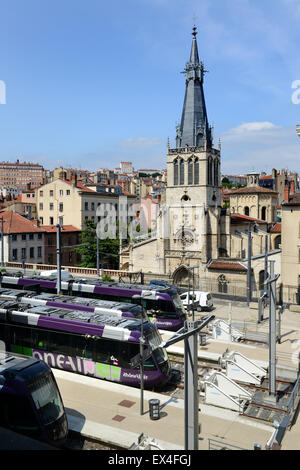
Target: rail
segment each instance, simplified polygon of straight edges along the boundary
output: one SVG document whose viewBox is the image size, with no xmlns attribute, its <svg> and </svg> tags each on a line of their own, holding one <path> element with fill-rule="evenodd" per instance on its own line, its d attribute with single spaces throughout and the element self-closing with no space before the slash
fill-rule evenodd
<svg viewBox="0 0 300 470">
<path fill-rule="evenodd" d="M 103 275 L 107 275 L 117 279 L 122 278 L 127 278 L 136 280 L 137 278 L 141 277 L 142 272 L 134 272 L 115 270 L 103 269 L 102 271 Z M 70 266 L 62 266 L 62 270 L 68 270 L 72 274 L 80 274 L 84 275 L 97 276 L 97 269 L 95 268 L 74 267 Z M 27 264 L 27 262 L 24 266 L 27 270 L 41 271 L 52 270 L 56 270 L 58 266 L 54 265 L 34 264 Z M 5 268 L 13 268 L 23 270 L 23 267 L 22 263 L 9 262 L 5 263 Z"/>
<path fill-rule="evenodd" d="M 224 442 L 208 438 L 208 450 L 250 450 L 240 447 Z"/>
</svg>

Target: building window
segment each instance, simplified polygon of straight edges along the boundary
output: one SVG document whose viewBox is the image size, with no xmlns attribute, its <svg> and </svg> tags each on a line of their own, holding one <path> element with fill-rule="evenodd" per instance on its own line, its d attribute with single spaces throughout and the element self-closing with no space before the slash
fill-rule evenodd
<svg viewBox="0 0 300 470">
<path fill-rule="evenodd" d="M 63 203 L 59 203 L 59 211 L 62 212 L 63 212 Z"/>
<path fill-rule="evenodd" d="M 249 208 L 247 205 L 244 209 L 244 215 L 249 216 L 250 212 Z"/>
<path fill-rule="evenodd" d="M 49 218 L 49 223 L 50 225 L 54 225 L 54 218 L 52 217 Z"/>
<path fill-rule="evenodd" d="M 188 184 L 191 185 L 193 184 L 193 162 L 191 158 L 188 161 Z"/>
<path fill-rule="evenodd" d="M 30 198 L 30 194 L 28 192 L 26 195 L 27 198 Z"/>
<path fill-rule="evenodd" d="M 52 190 L 49 191 L 49 196 L 52 197 L 54 196 L 54 191 Z"/>
<path fill-rule="evenodd" d="M 18 258 L 18 251 L 17 249 L 13 249 L 12 252 L 12 257 L 13 261 L 16 261 Z"/>
<path fill-rule="evenodd" d="M 17 241 L 17 236 L 18 235 L 14 234 L 12 236 L 12 241 Z"/>
<path fill-rule="evenodd" d="M 22 240 L 26 240 L 26 234 L 22 234 Z"/>
<path fill-rule="evenodd" d="M 63 196 L 63 190 L 59 190 L 59 195 L 62 196 Z"/>
<path fill-rule="evenodd" d="M 180 181 L 179 183 L 180 185 L 184 185 L 184 161 L 182 158 L 180 161 Z"/>
<path fill-rule="evenodd" d="M 35 234 L 31 233 L 29 235 L 29 240 L 33 240 L 34 239 L 34 235 Z"/>
<path fill-rule="evenodd" d="M 22 248 L 22 260 L 25 260 L 26 258 L 26 248 Z"/>
<path fill-rule="evenodd" d="M 194 162 L 194 184 L 199 184 L 199 160 L 197 157 Z"/>
<path fill-rule="evenodd" d="M 93 201 L 91 204 L 91 210 L 94 211 L 95 209 L 95 205 Z"/>
<path fill-rule="evenodd" d="M 40 197 L 43 197 L 43 191 L 40 191 L 39 193 Z"/>
<path fill-rule="evenodd" d="M 34 258 L 34 247 L 30 247 L 30 257 L 31 259 Z"/>
<path fill-rule="evenodd" d="M 59 220 L 58 222 L 61 227 L 63 226 L 63 217 L 61 216 L 60 215 Z"/>
<path fill-rule="evenodd" d="M 66 190 L 66 195 L 70 195 L 70 190 Z"/>
<path fill-rule="evenodd" d="M 40 217 L 39 220 L 40 220 L 40 224 L 43 225 L 43 217 Z"/>
<path fill-rule="evenodd" d="M 174 185 L 178 185 L 178 160 L 175 160 L 174 165 Z"/>
<path fill-rule="evenodd" d="M 263 207 L 262 208 L 261 216 L 262 220 L 266 220 L 266 207 L 265 206 Z"/>
<path fill-rule="evenodd" d="M 38 255 L 37 253 L 38 258 L 41 258 L 42 256 L 42 248 L 40 245 L 38 248 Z"/>
<path fill-rule="evenodd" d="M 43 203 L 39 203 L 39 209 L 42 210 L 43 210 Z"/>
<path fill-rule="evenodd" d="M 49 204 L 49 209 L 52 210 L 54 209 L 54 204 L 52 203 Z"/>
<path fill-rule="evenodd" d="M 85 202 L 85 210 L 88 210 L 88 202 Z"/>
<path fill-rule="evenodd" d="M 42 233 L 38 233 L 38 239 L 42 239 Z"/>
</svg>

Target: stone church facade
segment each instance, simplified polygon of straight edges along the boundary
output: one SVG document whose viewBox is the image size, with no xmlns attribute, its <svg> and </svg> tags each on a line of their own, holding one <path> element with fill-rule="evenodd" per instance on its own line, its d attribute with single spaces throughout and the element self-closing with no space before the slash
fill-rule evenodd
<svg viewBox="0 0 300 470">
<path fill-rule="evenodd" d="M 176 131 L 176 148 L 167 147 L 167 187 L 160 206 L 155 235 L 121 250 L 120 257 L 120 269 L 127 269 L 131 271 L 141 271 L 146 274 L 146 281 L 152 278 L 161 278 L 168 279 L 177 284 L 188 285 L 188 280 L 193 278 L 196 288 L 204 288 L 204 281 L 220 290 L 220 284 L 225 282 L 239 284 L 245 289 L 247 274 L 247 266 L 241 258 L 237 259 L 231 251 L 230 215 L 229 210 L 221 208 L 221 178 L 220 169 L 221 165 L 220 144 L 216 149 L 213 144 L 212 130 L 208 122 L 203 86 L 204 74 L 204 65 L 199 59 L 196 36 L 197 32 L 194 26 L 190 57 L 185 68 L 185 81 L 186 87 L 181 122 Z"/>
</svg>

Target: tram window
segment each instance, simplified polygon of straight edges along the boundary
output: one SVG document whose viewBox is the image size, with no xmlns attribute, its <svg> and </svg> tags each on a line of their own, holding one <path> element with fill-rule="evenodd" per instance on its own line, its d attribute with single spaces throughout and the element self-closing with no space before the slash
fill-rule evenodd
<svg viewBox="0 0 300 470">
<path fill-rule="evenodd" d="M 4 396 L 0 402 L 0 424 L 11 429 L 30 435 L 31 432 L 35 432 L 39 429 L 37 425 L 35 416 L 32 410 L 28 401 L 25 397 L 14 395 L 16 396 Z"/>
<path fill-rule="evenodd" d="M 171 301 L 153 300 L 147 299 L 146 302 L 146 306 L 147 310 L 151 310 L 156 312 L 158 317 L 168 317 L 172 318 L 177 316 L 175 311 L 174 310 L 174 306 Z"/>
<path fill-rule="evenodd" d="M 82 357 L 95 360 L 94 359 L 94 355 L 93 351 L 94 345 L 94 340 L 86 338 L 83 336 L 75 335 L 71 335 L 70 338 L 70 344 L 71 344 L 69 356 L 70 355 L 74 357 L 79 356 L 77 357 Z"/>
<path fill-rule="evenodd" d="M 38 329 L 33 329 L 32 332 L 32 347 L 37 349 L 44 350 L 49 350 L 48 343 L 48 332 L 47 330 L 45 331 Z"/>
<path fill-rule="evenodd" d="M 12 331 L 12 344 L 19 346 L 25 347 L 32 348 L 31 332 L 30 328 L 26 327 L 13 326 Z"/>
<path fill-rule="evenodd" d="M 110 343 L 108 340 L 104 339 L 99 339 L 101 340 L 96 340 L 95 345 L 95 352 L 94 359 L 96 362 L 100 362 L 109 363 L 110 361 L 111 352 Z"/>
<path fill-rule="evenodd" d="M 53 353 L 57 354 L 61 354 L 73 356 L 72 351 L 70 345 L 70 335 L 64 334 L 65 333 L 56 332 L 50 331 L 52 332 L 49 332 L 48 344 L 48 348 L 47 349 Z"/>
</svg>

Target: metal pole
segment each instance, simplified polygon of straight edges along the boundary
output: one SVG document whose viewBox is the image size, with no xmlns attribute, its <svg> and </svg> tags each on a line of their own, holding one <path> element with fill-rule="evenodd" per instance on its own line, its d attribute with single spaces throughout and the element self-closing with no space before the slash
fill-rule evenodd
<svg viewBox="0 0 300 470">
<path fill-rule="evenodd" d="M 190 312 L 190 270 L 188 267 L 188 312 Z"/>
<path fill-rule="evenodd" d="M 265 255 L 264 272 L 264 280 L 265 282 L 268 276 L 268 235 L 266 235 L 265 238 Z"/>
<path fill-rule="evenodd" d="M 249 223 L 248 230 L 248 258 L 247 277 L 247 306 L 250 306 L 251 298 L 251 250 L 251 223 Z"/>
<path fill-rule="evenodd" d="M 3 217 L 1 217 L 1 267 L 4 268 L 4 238 L 3 221 Z"/>
<path fill-rule="evenodd" d="M 194 301 L 195 297 L 194 292 L 194 268 L 193 271 L 193 296 L 192 311 L 192 318 L 193 322 L 195 321 L 194 316 Z"/>
<path fill-rule="evenodd" d="M 144 336 L 143 321 L 143 317 L 141 320 L 141 328 L 140 347 L 141 362 L 140 367 L 140 376 L 141 388 L 140 407 L 140 414 L 143 415 L 144 411 L 144 347 L 145 341 Z"/>
<path fill-rule="evenodd" d="M 97 274 L 99 277 L 100 261 L 99 245 L 99 239 L 96 233 L 97 239 Z"/>
<path fill-rule="evenodd" d="M 197 332 L 184 339 L 184 416 L 185 438 L 185 450 L 198 450 L 198 431 L 199 427 L 198 418 L 199 403 L 198 384 L 197 352 L 198 346 L 197 342 L 198 338 L 198 334 Z M 199 322 L 187 321 L 185 323 L 188 332 L 189 331 L 195 329 L 199 324 Z"/>
<path fill-rule="evenodd" d="M 61 228 L 59 224 L 56 225 L 57 229 L 57 294 L 60 295 L 61 293 Z"/>
<path fill-rule="evenodd" d="M 276 396 L 276 278 L 274 278 L 274 265 L 275 261 L 270 261 L 270 273 L 269 294 L 270 303 L 269 310 L 269 395 Z"/>
</svg>

